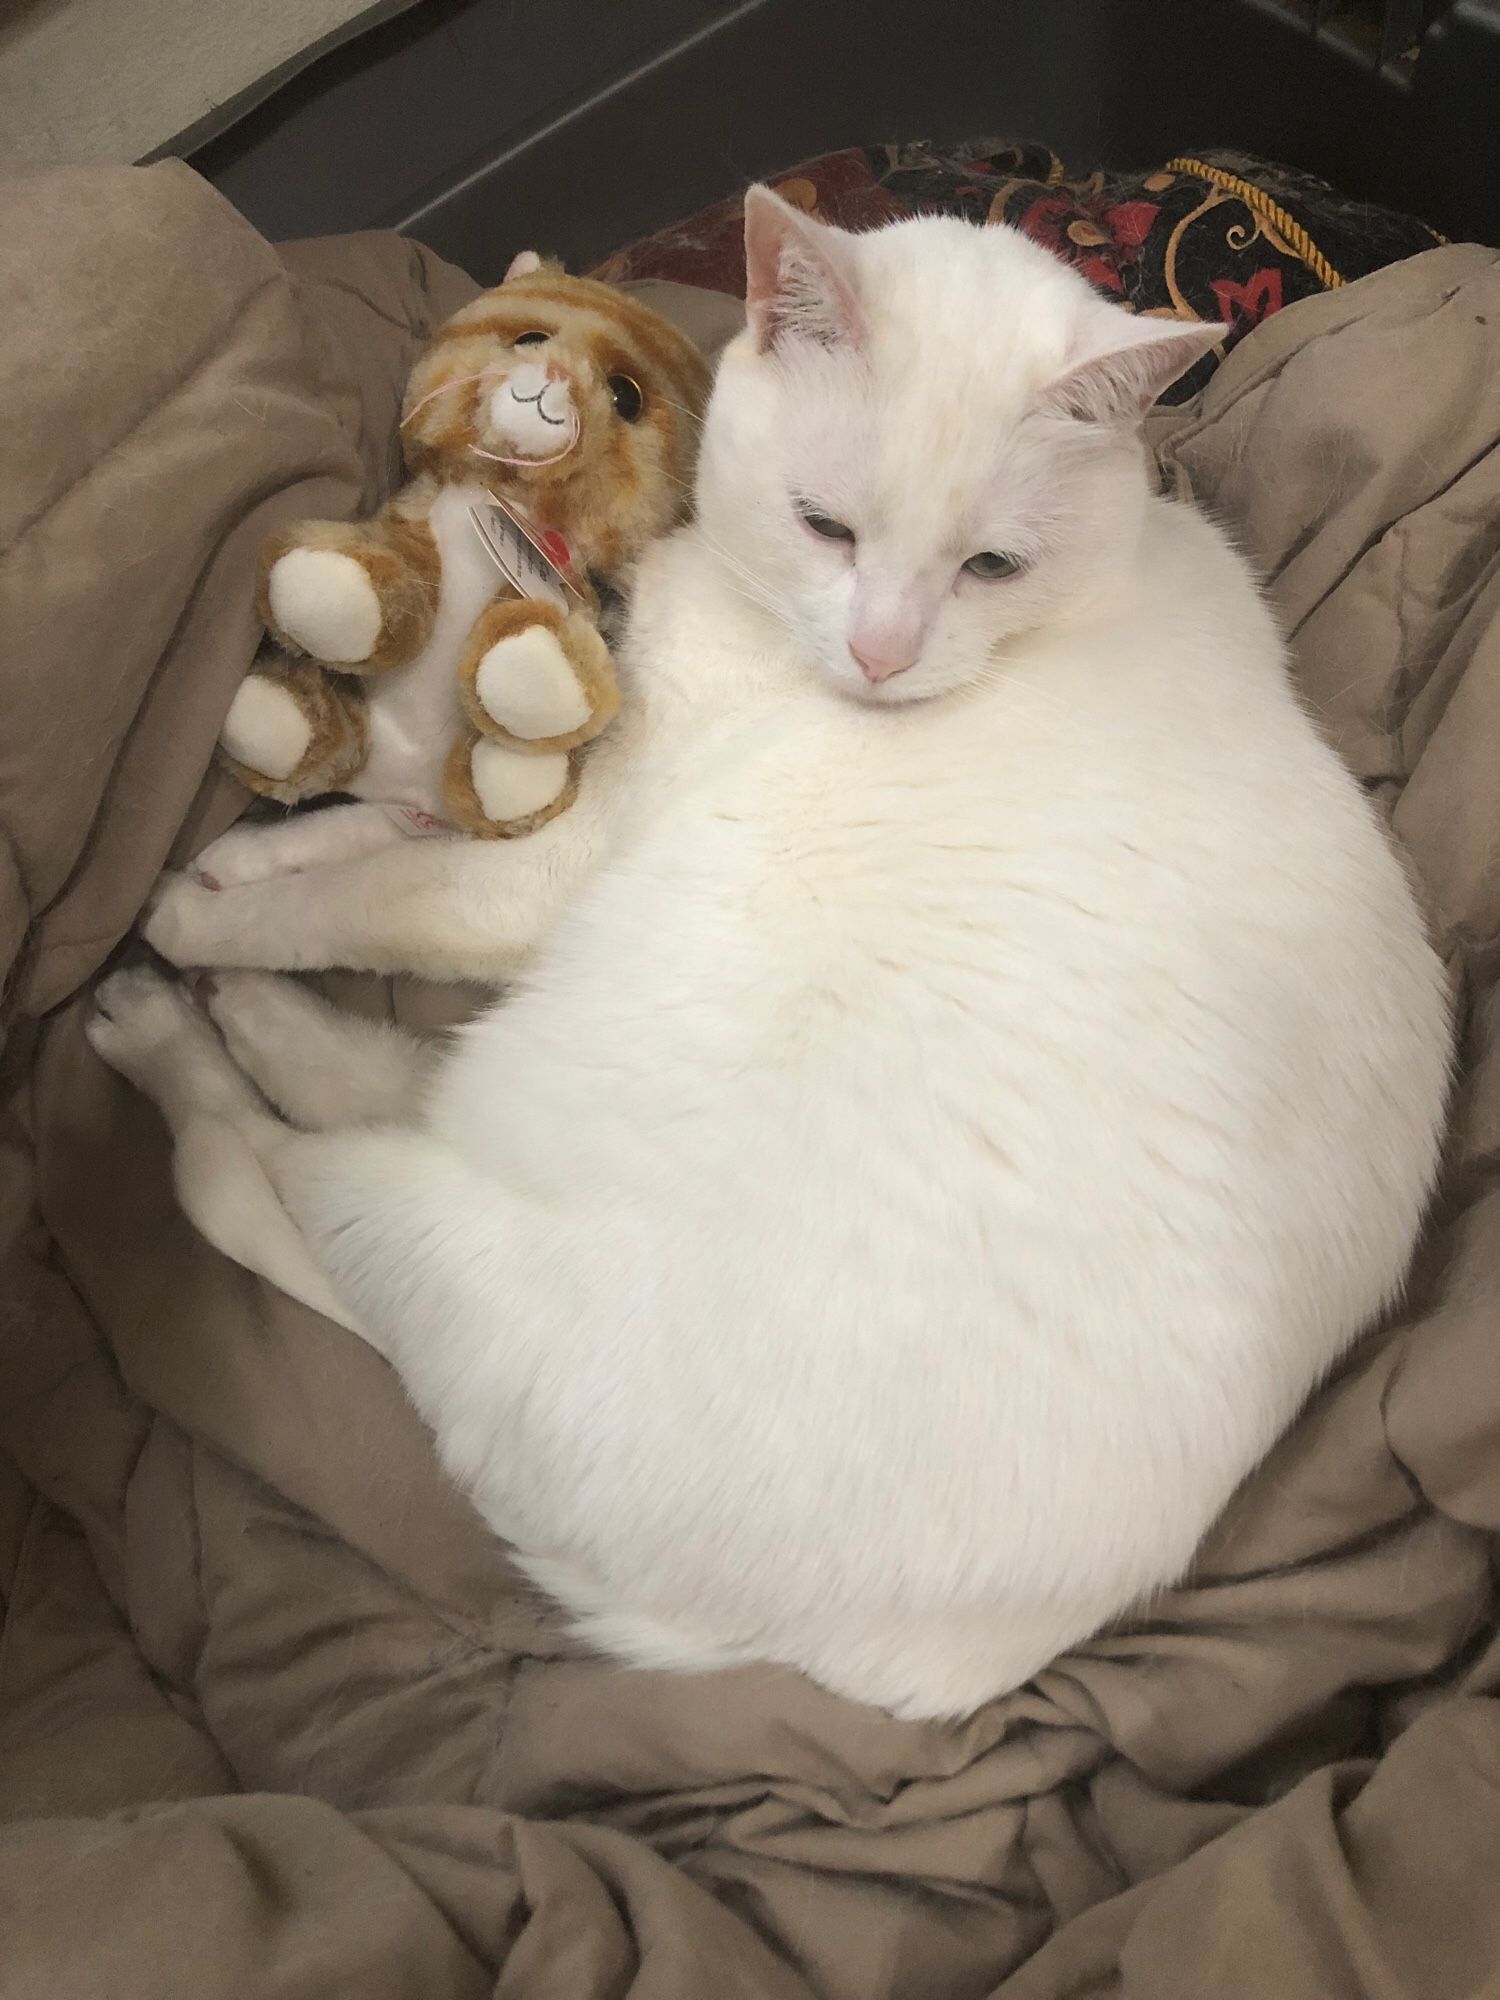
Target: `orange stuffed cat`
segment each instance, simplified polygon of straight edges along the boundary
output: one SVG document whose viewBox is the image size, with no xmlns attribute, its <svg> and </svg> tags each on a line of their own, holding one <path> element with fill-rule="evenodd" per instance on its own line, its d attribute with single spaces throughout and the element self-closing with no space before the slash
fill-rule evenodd
<svg viewBox="0 0 1500 2000">
<path fill-rule="evenodd" d="M 410 482 L 369 522 L 307 522 L 274 539 L 263 559 L 262 609 L 271 639 L 231 704 L 220 739 L 226 762 L 249 787 L 286 803 L 335 790 L 391 806 L 415 828 L 504 837 L 527 833 L 565 809 L 576 792 L 578 751 L 616 714 L 619 696 L 599 619 L 601 600 L 644 546 L 684 510 L 709 372 L 696 347 L 664 318 L 615 289 L 565 273 L 528 252 L 515 259 L 502 286 L 481 295 L 441 327 L 417 361 L 406 390 L 401 429 Z M 486 539 L 508 558 L 502 570 Z"/>
</svg>

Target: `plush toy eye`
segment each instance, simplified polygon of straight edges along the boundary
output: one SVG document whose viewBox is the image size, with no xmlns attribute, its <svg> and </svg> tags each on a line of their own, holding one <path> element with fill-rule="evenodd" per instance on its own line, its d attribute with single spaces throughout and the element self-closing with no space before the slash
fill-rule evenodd
<svg viewBox="0 0 1500 2000">
<path fill-rule="evenodd" d="M 639 384 L 630 376 L 621 374 L 609 377 L 607 383 L 616 412 L 625 422 L 634 423 L 641 415 L 644 405 L 644 396 Z"/>
<path fill-rule="evenodd" d="M 852 542 L 856 539 L 853 530 L 837 520 L 809 507 L 799 506 L 798 511 L 802 520 L 812 532 L 825 539 L 842 542 Z"/>
<path fill-rule="evenodd" d="M 1019 558 L 1010 553 L 998 551 L 986 551 L 975 554 L 964 563 L 963 569 L 970 574 L 985 580 L 998 580 L 1014 576 L 1022 566 Z"/>
<path fill-rule="evenodd" d="M 550 337 L 547 332 L 540 330 L 530 330 L 515 337 L 512 343 L 512 347 L 519 347 L 547 342 Z"/>
</svg>

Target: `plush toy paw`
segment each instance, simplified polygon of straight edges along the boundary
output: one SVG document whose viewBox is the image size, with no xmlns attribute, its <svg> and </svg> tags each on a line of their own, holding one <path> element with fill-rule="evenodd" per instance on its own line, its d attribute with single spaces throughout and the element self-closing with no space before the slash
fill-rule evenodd
<svg viewBox="0 0 1500 2000">
<path fill-rule="evenodd" d="M 313 724 L 287 685 L 254 673 L 243 682 L 232 701 L 221 732 L 221 743 L 228 757 L 266 779 L 281 785 L 297 776 L 313 740 Z"/>
<path fill-rule="evenodd" d="M 554 606 L 536 601 L 507 601 L 491 606 L 474 627 L 459 666 L 460 692 L 471 723 L 480 734 L 521 749 L 549 753 L 572 749 L 596 736 L 616 715 L 620 701 L 608 649 L 593 622 L 581 613 L 565 617 Z"/>
<path fill-rule="evenodd" d="M 543 626 L 532 626 L 487 648 L 475 669 L 474 692 L 479 706 L 499 730 L 526 743 L 572 735 L 591 720 L 591 704 L 557 635 Z"/>
<path fill-rule="evenodd" d="M 445 806 L 452 825 L 480 838 L 514 838 L 532 832 L 565 810 L 576 796 L 577 782 L 572 757 L 565 751 L 537 754 L 481 737 L 461 739 L 450 756 L 445 777 Z"/>
<path fill-rule="evenodd" d="M 289 658 L 272 647 L 264 648 L 231 703 L 220 737 L 220 751 L 232 771 L 248 788 L 288 804 L 346 783 L 364 763 L 368 748 L 367 698 L 362 687 L 342 677 L 333 678 L 315 661 Z"/>
<path fill-rule="evenodd" d="M 272 623 L 292 643 L 317 659 L 337 664 L 360 664 L 369 660 L 379 644 L 384 621 L 380 596 L 367 570 L 357 556 L 329 549 L 294 547 L 272 563 L 265 587 Z"/>
</svg>

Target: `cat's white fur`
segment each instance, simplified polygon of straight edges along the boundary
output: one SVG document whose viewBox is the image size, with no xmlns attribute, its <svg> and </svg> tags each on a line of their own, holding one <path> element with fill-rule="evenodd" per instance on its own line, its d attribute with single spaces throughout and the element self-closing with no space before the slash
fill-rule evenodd
<svg viewBox="0 0 1500 2000">
<path fill-rule="evenodd" d="M 236 1054 L 295 1122 L 406 1121 L 307 1133 L 271 1118 L 180 994 L 140 974 L 105 989 L 97 1045 L 159 1097 L 178 1132 L 183 1198 L 213 1240 L 361 1330 L 398 1368 L 454 1476 L 595 1641 L 632 1661 L 688 1669 L 767 1659 L 909 1716 L 955 1715 L 1018 1683 L 1180 1574 L 1207 1526 L 1332 1362 L 1398 1290 L 1435 1169 L 1449 1049 L 1443 984 L 1402 873 L 1361 793 L 1298 707 L 1271 622 L 1241 559 L 1203 517 L 1148 492 L 1134 431 L 1140 407 L 1202 347 L 1190 331 L 1128 318 L 1015 234 L 925 218 L 854 240 L 822 230 L 762 194 L 749 204 L 751 329 L 726 356 L 704 437 L 699 519 L 648 556 L 623 654 L 625 722 L 593 752 L 583 801 L 533 840 L 474 850 L 351 831 L 364 942 L 330 948 L 356 963 L 389 960 L 408 921 L 429 964 L 453 971 L 465 922 L 506 970 L 538 947 L 522 982 L 435 1064 L 264 975 L 225 975 L 213 1006 Z M 319 962 L 317 871 L 262 881 L 243 841 L 239 888 L 179 884 L 157 912 L 157 940 L 195 959 Z M 986 549 L 1024 557 L 1019 575 L 986 583 L 960 566 Z M 855 545 L 814 535 L 796 500 L 855 529 Z M 867 680 L 859 651 L 906 670 Z"/>
</svg>

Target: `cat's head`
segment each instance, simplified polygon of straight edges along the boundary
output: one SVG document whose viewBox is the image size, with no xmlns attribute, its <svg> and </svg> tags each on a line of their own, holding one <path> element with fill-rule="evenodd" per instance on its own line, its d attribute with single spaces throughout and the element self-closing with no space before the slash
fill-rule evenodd
<svg viewBox="0 0 1500 2000">
<path fill-rule="evenodd" d="M 616 288 L 569 275 L 528 251 L 515 259 L 502 285 L 482 294 L 441 326 L 411 372 L 403 407 L 402 436 L 408 468 L 449 481 L 480 480 L 519 506 L 539 528 L 563 539 L 576 565 L 610 577 L 685 511 L 709 380 L 708 367 L 695 346 L 662 316 Z"/>
<path fill-rule="evenodd" d="M 1066 616 L 1131 556 L 1147 493 L 1138 423 L 1149 403 L 1219 337 L 1213 328 L 1133 315 L 1101 299 L 1084 279 L 1013 229 L 922 217 L 856 236 L 821 224 L 759 187 L 746 198 L 748 327 L 723 357 L 704 436 L 698 488 L 700 523 L 737 585 L 785 624 L 835 686 L 870 702 L 915 701 L 983 680 L 1015 636 Z"/>
</svg>

